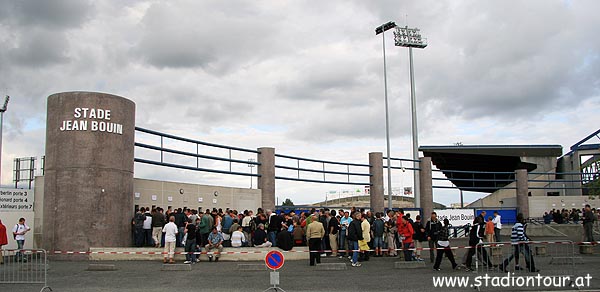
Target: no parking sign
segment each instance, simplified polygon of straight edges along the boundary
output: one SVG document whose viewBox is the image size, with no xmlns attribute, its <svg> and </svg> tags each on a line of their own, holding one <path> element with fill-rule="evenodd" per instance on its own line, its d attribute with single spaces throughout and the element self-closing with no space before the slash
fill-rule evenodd
<svg viewBox="0 0 600 292">
<path fill-rule="evenodd" d="M 283 254 L 279 251 L 275 250 L 268 252 L 266 256 L 265 257 L 265 263 L 267 267 L 273 270 L 277 270 L 281 268 L 285 262 Z"/>
</svg>

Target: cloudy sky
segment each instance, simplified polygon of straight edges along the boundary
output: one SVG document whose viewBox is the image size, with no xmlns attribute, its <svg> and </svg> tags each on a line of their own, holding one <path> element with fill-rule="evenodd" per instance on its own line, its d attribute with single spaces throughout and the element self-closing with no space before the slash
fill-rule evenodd
<svg viewBox="0 0 600 292">
<path fill-rule="evenodd" d="M 430 46 L 414 52 L 420 145 L 481 144 L 560 144 L 566 149 L 600 127 L 600 40 L 598 36 L 600 1 L 200 1 L 96 1 L 64 0 L 48 1 L 0 0 L 0 94 L 12 96 L 4 118 L 2 185 L 10 185 L 13 158 L 44 155 L 46 104 L 47 95 L 65 91 L 100 91 L 127 97 L 137 104 L 136 126 L 199 140 L 244 148 L 275 147 L 277 153 L 312 158 L 368 164 L 368 152 L 385 152 L 382 39 L 373 28 L 388 21 L 421 29 Z M 407 49 L 394 46 L 391 32 L 386 39 L 393 157 L 411 157 L 408 57 Z M 136 164 L 136 177 L 242 187 L 250 187 L 250 178 L 169 169 Z M 346 186 L 277 181 L 277 196 L 301 203 L 323 200 L 327 191 L 353 189 Z M 393 172 L 392 187 L 412 186 L 411 173 Z M 443 203 L 458 202 L 457 191 L 435 191 L 435 199 Z M 151 155 L 137 151 L 136 156 Z"/>
</svg>

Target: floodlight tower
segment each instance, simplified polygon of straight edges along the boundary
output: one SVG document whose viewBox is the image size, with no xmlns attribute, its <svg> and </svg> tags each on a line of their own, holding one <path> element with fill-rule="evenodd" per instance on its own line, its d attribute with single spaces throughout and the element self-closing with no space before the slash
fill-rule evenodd
<svg viewBox="0 0 600 292">
<path fill-rule="evenodd" d="M 252 175 L 253 173 L 253 169 L 256 165 L 254 163 L 256 160 L 252 158 L 248 159 L 248 166 L 250 169 L 250 175 L 251 173 L 250 180 L 250 189 L 252 189 L 253 183 L 253 179 Z"/>
<path fill-rule="evenodd" d="M 4 111 L 5 113 L 7 110 L 7 108 L 10 97 L 7 95 L 5 98 L 4 104 L 3 105 L 1 109 L 0 107 L 0 186 L 1 184 L 1 178 L 2 162 L 1 164 L 2 158 L 2 136 L 3 120 Z"/>
<path fill-rule="evenodd" d="M 387 77 L 386 66 L 385 43 L 385 31 L 386 31 L 397 26 L 394 22 L 390 21 L 375 28 L 376 35 L 382 34 L 383 48 L 384 79 L 385 112 L 386 135 L 387 151 L 387 168 L 388 200 L 388 209 L 392 209 L 392 199 L 391 176 L 390 147 L 389 124 L 388 96 L 387 91 Z"/>
<path fill-rule="evenodd" d="M 409 58 L 411 93 L 412 130 L 413 158 L 413 164 L 415 169 L 414 174 L 414 200 L 416 208 L 420 208 L 420 191 L 419 170 L 418 139 L 417 117 L 416 102 L 416 97 L 415 92 L 414 77 L 413 54 L 412 49 L 417 48 L 424 49 L 427 45 L 427 39 L 422 37 L 418 28 L 410 28 L 407 26 L 403 27 L 396 27 L 396 31 L 394 32 L 395 38 L 395 46 L 409 47 Z"/>
</svg>

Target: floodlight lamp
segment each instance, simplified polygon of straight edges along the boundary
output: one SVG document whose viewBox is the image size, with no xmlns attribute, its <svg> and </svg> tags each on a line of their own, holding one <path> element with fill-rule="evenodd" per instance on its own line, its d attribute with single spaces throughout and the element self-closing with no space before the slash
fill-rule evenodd
<svg viewBox="0 0 600 292">
<path fill-rule="evenodd" d="M 395 45 L 398 46 L 420 48 L 424 48 L 427 46 L 427 42 L 426 38 L 422 38 L 420 33 L 420 29 L 416 28 L 400 27 L 396 27 L 396 31 L 394 32 L 395 40 Z"/>
<path fill-rule="evenodd" d="M 0 108 L 0 112 L 6 112 L 8 103 L 10 98 L 8 95 L 7 95 L 5 99 L 5 101 L 2 108 Z"/>
<path fill-rule="evenodd" d="M 391 21 L 379 26 L 375 29 L 376 35 L 377 35 L 395 27 L 396 27 L 396 23 Z"/>
</svg>

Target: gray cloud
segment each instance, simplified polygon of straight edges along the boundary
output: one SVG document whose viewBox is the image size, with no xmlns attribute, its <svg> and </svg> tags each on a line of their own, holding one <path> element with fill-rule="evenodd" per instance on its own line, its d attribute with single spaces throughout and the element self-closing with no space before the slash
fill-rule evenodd
<svg viewBox="0 0 600 292">
<path fill-rule="evenodd" d="M 0 1 L 0 67 L 2 71 L 0 91 L 13 97 L 4 128 L 11 140 L 37 144 L 28 148 L 17 142 L 4 144 L 8 157 L 38 155 L 44 141 L 38 130 L 45 121 L 45 98 L 54 92 L 77 90 L 102 91 L 129 97 L 137 103 L 137 124 L 148 128 L 217 143 L 246 147 L 272 146 L 291 155 L 365 162 L 367 152 L 385 149 L 381 37 L 374 34 L 374 27 L 390 20 L 420 28 L 431 44 L 425 50 L 415 50 L 415 68 L 421 144 L 454 142 L 527 143 L 533 141 L 560 143 L 595 130 L 585 128 L 598 123 L 578 118 L 575 109 L 585 109 L 588 116 L 598 108 L 600 65 L 598 55 L 600 44 L 595 31 L 600 23 L 596 15 L 600 4 L 593 1 L 506 1 L 498 2 L 466 1 L 323 1 L 319 2 L 175 1 Z M 410 118 L 407 49 L 393 46 L 391 34 L 386 34 L 393 153 L 409 153 Z M 246 185 L 247 181 L 196 173 L 184 176 L 191 180 Z M 168 170 L 147 169 L 136 165 L 136 175 L 163 177 Z M 303 188 L 293 184 L 280 184 L 285 192 Z M 308 193 L 315 194 L 318 187 L 308 186 Z M 514 127 L 526 127 L 529 131 L 515 132 Z M 547 124 L 556 131 L 544 131 Z M 2 169 L 9 174 L 10 164 Z"/>
<path fill-rule="evenodd" d="M 90 1 L 84 0 L 57 0 L 47 1 L 25 0 L 18 1 L 6 0 L 0 1 L 0 17 L 5 21 L 16 27 L 42 27 L 51 30 L 58 29 L 73 28 L 78 27 L 85 22 L 93 11 L 93 8 Z"/>
<path fill-rule="evenodd" d="M 15 45 L 17 46 L 7 50 L 7 58 L 16 64 L 28 67 L 35 67 L 37 68 L 49 65 L 64 63 L 68 61 L 68 51 L 69 45 L 64 33 L 58 33 L 35 30 L 29 32 L 26 36 L 22 35 L 19 40 Z"/>
<path fill-rule="evenodd" d="M 93 8 L 88 1 L 67 0 L 51 1 L 10 1 L 6 0 L 0 2 L 0 32 L 5 36 L 0 38 L 0 44 L 4 49 L 0 54 L 0 64 L 14 64 L 18 66 L 41 68 L 40 67 L 65 63 L 69 61 L 70 41 L 67 34 L 68 30 L 79 28 L 93 15 Z"/>
<path fill-rule="evenodd" d="M 588 57 L 599 49 L 600 41 L 587 39 L 597 21 L 585 15 L 581 8 L 570 7 L 560 2 L 539 2 L 531 1 L 512 8 L 510 3 L 498 2 L 492 8 L 479 3 L 470 8 L 470 15 L 460 18 L 452 18 L 439 23 L 446 29 L 438 30 L 430 24 L 425 32 L 430 38 L 430 46 L 418 55 L 418 68 L 427 68 L 426 74 L 420 72 L 418 82 L 422 97 L 428 105 L 438 106 L 439 111 L 468 118 L 495 116 L 501 119 L 527 119 L 537 115 L 544 115 L 546 110 L 555 110 L 566 105 L 573 105 L 598 94 L 598 87 L 588 85 L 599 77 L 597 70 L 587 66 L 582 70 L 576 70 L 586 63 L 596 63 Z M 505 8 L 511 8 L 511 17 L 507 17 Z M 579 91 L 574 93 L 567 87 Z M 577 44 L 573 49 L 569 44 Z"/>
<path fill-rule="evenodd" d="M 198 67 L 211 72 L 219 74 L 229 71 L 233 67 L 270 55 L 269 49 L 275 40 L 273 36 L 274 31 L 272 26 L 269 22 L 271 15 L 256 15 L 266 13 L 241 2 L 233 10 L 232 3 L 224 4 L 219 1 L 183 1 L 177 5 L 172 3 L 154 3 L 147 11 L 141 23 L 143 29 L 142 38 L 133 50 L 133 56 L 141 57 L 146 63 L 159 68 L 193 68 Z"/>
</svg>

